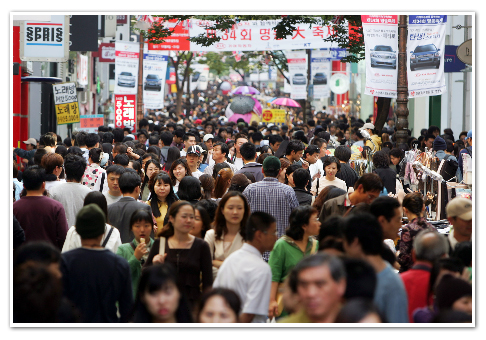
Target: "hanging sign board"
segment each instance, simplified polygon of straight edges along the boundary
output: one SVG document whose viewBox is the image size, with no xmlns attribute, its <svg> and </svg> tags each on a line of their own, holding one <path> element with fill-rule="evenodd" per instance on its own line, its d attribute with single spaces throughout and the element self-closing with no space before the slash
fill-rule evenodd
<svg viewBox="0 0 486 340">
<path fill-rule="evenodd" d="M 285 110 L 279 109 L 264 109 L 262 113 L 262 122 L 269 123 L 285 123 L 286 119 L 286 114 Z"/>
<path fill-rule="evenodd" d="M 69 58 L 69 15 L 51 15 L 51 22 L 29 20 L 23 21 L 20 26 L 20 59 L 23 61 L 37 61 L 60 62 L 66 62 Z"/>
<path fill-rule="evenodd" d="M 53 91 L 55 107 L 57 122 L 58 125 L 73 123 L 80 123 L 80 116 L 79 112 L 78 101 L 75 83 L 64 83 L 62 84 L 53 85 Z"/>
<path fill-rule="evenodd" d="M 469 39 L 463 43 L 457 48 L 457 52 L 456 53 L 459 59 L 464 63 L 470 65 L 472 65 L 472 39 Z"/>
</svg>

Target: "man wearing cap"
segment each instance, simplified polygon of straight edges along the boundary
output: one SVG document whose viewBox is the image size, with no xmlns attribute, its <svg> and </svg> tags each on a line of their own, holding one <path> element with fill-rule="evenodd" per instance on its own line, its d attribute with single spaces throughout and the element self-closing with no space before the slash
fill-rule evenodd
<svg viewBox="0 0 486 340">
<path fill-rule="evenodd" d="M 472 237 L 472 201 L 468 199 L 460 197 L 457 197 L 448 202 L 446 209 L 447 218 L 452 227 L 447 238 L 449 242 L 449 254 L 450 256 L 459 242 L 471 241 Z"/>
<path fill-rule="evenodd" d="M 198 162 L 201 155 L 202 154 L 201 149 L 198 145 L 194 145 L 189 148 L 187 152 L 186 158 L 187 164 L 191 171 L 193 177 L 199 178 L 204 173 L 200 171 L 198 169 Z"/>
<path fill-rule="evenodd" d="M 375 134 L 374 133 L 375 126 L 371 123 L 364 123 L 363 128 L 367 131 L 370 136 L 371 140 L 366 140 L 366 142 L 365 146 L 367 146 L 371 148 L 371 150 L 377 151 L 381 150 L 381 147 L 382 143 L 381 139 L 382 138 Z"/>
<path fill-rule="evenodd" d="M 82 247 L 61 254 L 61 267 L 64 296 L 70 300 L 79 311 L 81 322 L 103 323 L 129 322 L 133 301 L 130 269 L 127 260 L 113 253 L 108 249 L 101 247 L 101 241 L 104 235 L 106 218 L 100 207 L 95 204 L 88 204 L 77 213 L 75 228 L 81 239 Z"/>
<path fill-rule="evenodd" d="M 469 130 L 468 132 L 465 140 L 466 148 L 460 151 L 459 156 L 458 164 L 459 166 L 461 176 L 463 173 L 463 163 L 462 154 L 468 153 L 471 157 L 473 156 L 472 151 L 473 142 L 472 139 L 472 130 Z"/>
<path fill-rule="evenodd" d="M 288 219 L 293 209 L 299 206 L 299 203 L 292 187 L 279 182 L 277 178 L 282 170 L 280 160 L 274 156 L 269 156 L 264 159 L 262 170 L 264 177 L 263 181 L 256 182 L 247 186 L 243 193 L 247 199 L 252 212 L 261 211 L 271 214 L 277 221 L 278 238 L 282 236 L 288 226 Z M 269 254 L 267 251 L 264 255 L 265 262 L 269 260 Z"/>
<path fill-rule="evenodd" d="M 13 152 L 19 156 L 27 161 L 22 161 L 26 163 L 33 157 L 36 150 L 37 144 L 37 142 L 35 138 L 30 138 L 27 140 L 22 142 L 27 145 L 26 146 L 26 150 L 19 148 L 14 148 Z"/>
<path fill-rule="evenodd" d="M 203 139 L 203 141 L 206 146 L 208 150 L 208 156 L 206 162 L 209 165 L 214 163 L 214 161 L 212 159 L 213 147 L 214 135 L 212 134 L 206 134 Z"/>
</svg>

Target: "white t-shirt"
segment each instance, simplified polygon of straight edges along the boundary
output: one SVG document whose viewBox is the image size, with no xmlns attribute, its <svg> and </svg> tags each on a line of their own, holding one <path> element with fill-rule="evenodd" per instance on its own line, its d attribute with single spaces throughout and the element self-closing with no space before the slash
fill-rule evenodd
<svg viewBox="0 0 486 340">
<path fill-rule="evenodd" d="M 244 165 L 243 160 L 242 158 L 235 158 L 234 163 L 235 168 L 236 166 L 237 171 L 241 169 Z"/>
<path fill-rule="evenodd" d="M 46 181 L 45 184 L 45 189 L 48 191 L 53 187 L 59 184 L 67 182 L 66 181 L 65 179 L 61 179 L 58 181 Z"/>
<path fill-rule="evenodd" d="M 197 171 L 191 173 L 193 177 L 195 177 L 199 179 L 200 176 L 203 175 L 203 172 L 202 172 L 198 170 L 195 170 Z"/>
<path fill-rule="evenodd" d="M 271 285 L 271 270 L 269 265 L 263 260 L 262 255 L 256 248 L 246 242 L 240 249 L 234 252 L 226 258 L 219 270 L 216 279 L 213 284 L 213 288 L 219 287 L 231 289 L 237 293 L 241 300 L 242 308 L 241 313 L 254 314 L 253 323 L 265 323 L 267 319 L 269 304 Z"/>
<path fill-rule="evenodd" d="M 321 172 L 321 176 L 324 176 L 323 168 L 323 164 L 320 158 L 315 163 L 310 165 L 309 168 L 311 178 L 319 172 L 320 174 Z"/>
<path fill-rule="evenodd" d="M 75 226 L 72 226 L 68 231 L 66 237 L 62 250 L 62 253 L 66 252 L 70 250 L 82 247 L 81 243 L 81 239 L 79 235 L 76 231 Z M 104 249 L 108 249 L 116 254 L 118 247 L 122 244 L 119 231 L 117 228 L 113 228 L 113 230 L 107 243 Z M 100 244 L 103 244 L 111 228 L 111 225 L 105 223 L 105 232 L 102 240 Z"/>
<path fill-rule="evenodd" d="M 333 185 L 346 191 L 347 191 L 347 189 L 346 182 L 338 178 L 336 178 L 332 181 L 327 180 L 326 176 L 321 176 L 321 178 L 317 179 L 316 179 L 312 182 L 311 193 L 314 195 L 316 192 L 317 185 L 317 181 L 319 181 L 319 187 L 317 191 L 317 196 L 326 186 Z"/>
</svg>

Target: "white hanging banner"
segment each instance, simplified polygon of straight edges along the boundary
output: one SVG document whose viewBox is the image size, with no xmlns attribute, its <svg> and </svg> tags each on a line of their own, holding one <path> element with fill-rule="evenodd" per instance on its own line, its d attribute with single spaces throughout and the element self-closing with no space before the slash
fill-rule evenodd
<svg viewBox="0 0 486 340">
<path fill-rule="evenodd" d="M 115 92 L 117 94 L 137 94 L 139 59 L 140 44 L 136 42 L 115 41 Z"/>
<path fill-rule="evenodd" d="M 307 99 L 307 55 L 305 51 L 292 51 L 287 53 L 286 54 L 291 86 L 291 99 Z"/>
<path fill-rule="evenodd" d="M 313 87 L 313 96 L 315 100 L 322 98 L 330 97 L 330 91 L 328 83 L 330 76 L 330 63 L 326 56 L 328 55 L 328 51 L 323 51 L 311 50 L 311 76 Z"/>
<path fill-rule="evenodd" d="M 166 73 L 168 61 L 168 51 L 150 51 L 150 53 L 144 53 L 143 66 L 143 101 L 145 109 L 159 109 L 164 107 L 164 90 Z"/>
<path fill-rule="evenodd" d="M 323 41 L 333 33 L 333 27 L 328 25 L 320 24 L 296 24 L 292 35 L 282 39 L 276 39 L 276 32 L 273 28 L 282 20 L 259 20 L 241 21 L 236 25 L 224 32 L 211 30 L 206 28 L 213 25 L 214 21 L 193 19 L 180 22 L 174 22 L 174 20 L 163 23 L 174 31 L 173 35 L 160 44 L 149 44 L 149 50 L 180 50 L 203 51 L 248 51 L 304 49 L 327 48 L 337 45 L 327 41 Z M 222 38 L 219 42 L 208 46 L 197 45 L 196 43 L 190 42 L 186 39 L 199 36 L 201 34 L 208 36 L 217 36 Z"/>
<path fill-rule="evenodd" d="M 363 34 L 365 45 L 366 79 L 365 94 L 378 97 L 397 98 L 397 83 L 398 45 L 398 15 L 362 15 Z"/>
<path fill-rule="evenodd" d="M 409 15 L 407 48 L 408 82 L 409 97 L 413 98 L 425 96 L 433 96 L 442 94 L 446 92 L 446 87 L 444 73 L 444 62 L 445 42 L 447 15 Z"/>
</svg>

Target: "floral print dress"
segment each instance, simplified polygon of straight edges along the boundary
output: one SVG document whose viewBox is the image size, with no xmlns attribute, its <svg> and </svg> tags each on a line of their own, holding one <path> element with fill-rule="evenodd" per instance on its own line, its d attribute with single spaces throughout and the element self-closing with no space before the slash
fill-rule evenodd
<svg viewBox="0 0 486 340">
<path fill-rule="evenodd" d="M 100 167 L 101 166 L 95 163 L 92 163 L 86 167 L 86 169 L 82 177 L 81 183 L 91 189 L 93 189 L 94 186 L 97 179 L 99 175 L 106 172 L 106 170 Z"/>
<path fill-rule="evenodd" d="M 420 231 L 425 230 L 432 230 L 436 231 L 436 228 L 434 226 L 427 222 L 426 218 L 422 217 L 417 217 L 408 224 L 402 228 L 401 236 L 399 242 L 399 254 L 397 259 L 400 266 L 400 273 L 404 272 L 408 270 L 412 267 L 413 263 L 412 256 L 413 242 L 415 237 Z"/>
</svg>

